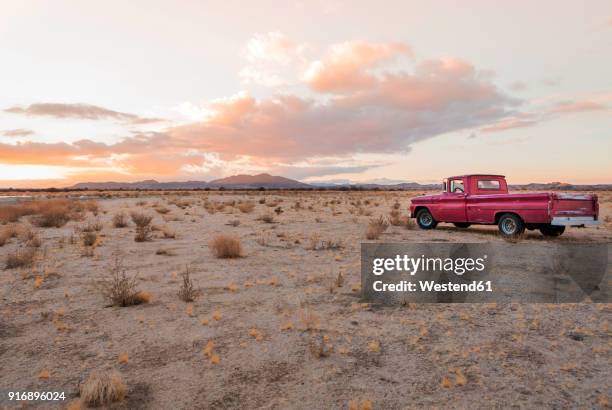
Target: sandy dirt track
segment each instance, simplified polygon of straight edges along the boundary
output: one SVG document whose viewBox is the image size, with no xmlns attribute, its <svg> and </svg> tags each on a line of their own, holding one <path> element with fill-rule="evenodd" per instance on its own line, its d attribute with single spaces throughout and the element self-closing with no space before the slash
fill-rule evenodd
<svg viewBox="0 0 612 410">
<path fill-rule="evenodd" d="M 300 192 L 198 193 L 182 197 L 174 193 L 100 199 L 97 216 L 88 211 L 83 221 L 72 221 L 60 228 L 34 228 L 42 241 L 33 268 L 0 269 L 0 409 L 20 407 L 6 398 L 7 391 L 65 391 L 67 400 L 58 406 L 64 409 L 78 401 L 79 384 L 95 369 L 117 369 L 128 387 L 127 397 L 111 408 L 176 409 L 324 409 L 369 408 L 379 409 L 432 408 L 604 408 L 612 399 L 610 304 L 585 303 L 568 305 L 423 304 L 396 308 L 381 308 L 359 303 L 360 247 L 370 218 L 389 215 L 394 203 L 399 201 L 401 214 L 407 216 L 411 192 Z M 434 232 L 391 225 L 376 242 L 477 242 L 502 241 L 495 227 L 471 227 L 465 231 L 443 223 Z M 127 272 L 138 276 L 138 289 L 150 293 L 150 303 L 127 307 L 108 307 L 100 291 L 100 281 L 106 278 L 113 253 L 122 253 Z M 152 241 L 134 242 L 135 226 L 113 228 L 112 216 L 121 211 L 142 211 L 154 216 Z M 239 237 L 244 256 L 236 259 L 216 259 L 207 245 L 218 233 Z M 612 224 L 608 222 L 597 228 L 569 229 L 558 241 L 611 241 Z M 192 304 L 178 298 L 182 272 L 188 264 L 201 294 Z M 77 228 L 95 221 L 103 225 L 92 257 L 85 252 Z M 25 244 L 16 237 L 0 247 L 0 268 L 10 253 Z M 600 195 L 602 219 L 612 215 L 611 193 Z M 236 205 L 249 200 L 256 208 L 243 214 Z M 546 240 L 536 231 L 527 234 L 522 242 Z M 28 408 L 57 408 L 58 404 L 29 403 Z M 215 360 L 204 352 L 212 340 Z M 274 215 L 272 224 L 258 219 L 266 214 Z M 176 238 L 164 238 L 163 231 L 176 233 Z M 341 288 L 335 283 L 339 273 L 344 278 Z M 28 226 L 30 217 L 22 217 L 20 224 Z"/>
</svg>

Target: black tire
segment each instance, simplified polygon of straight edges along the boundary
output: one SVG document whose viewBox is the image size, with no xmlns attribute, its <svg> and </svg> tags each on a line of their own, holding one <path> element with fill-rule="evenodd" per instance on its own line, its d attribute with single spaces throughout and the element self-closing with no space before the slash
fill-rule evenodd
<svg viewBox="0 0 612 410">
<path fill-rule="evenodd" d="M 417 212 L 416 216 L 416 220 L 418 225 L 421 229 L 429 230 L 430 229 L 435 229 L 438 223 L 433 217 L 428 209 L 422 209 Z"/>
<path fill-rule="evenodd" d="M 543 225 L 545 226 L 540 227 L 540 231 L 544 236 L 551 237 L 556 237 L 562 235 L 565 230 L 565 226 L 547 225 Z"/>
<path fill-rule="evenodd" d="M 501 234 L 506 237 L 515 237 L 522 234 L 524 232 L 525 228 L 524 224 L 521 218 L 514 214 L 507 213 L 500 216 L 498 223 L 498 227 Z"/>
<path fill-rule="evenodd" d="M 454 226 L 458 228 L 467 228 L 472 224 L 468 223 L 462 222 L 456 222 L 458 223 L 453 223 Z"/>
</svg>

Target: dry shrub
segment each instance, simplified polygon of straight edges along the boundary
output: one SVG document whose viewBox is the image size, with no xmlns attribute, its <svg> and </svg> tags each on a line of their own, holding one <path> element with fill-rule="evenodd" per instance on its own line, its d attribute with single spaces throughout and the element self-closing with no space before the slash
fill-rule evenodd
<svg viewBox="0 0 612 410">
<path fill-rule="evenodd" d="M 127 388 L 119 373 L 115 371 L 107 371 L 99 372 L 95 371 L 90 374 L 88 378 L 80 387 L 80 397 L 84 404 L 93 407 L 109 405 L 110 403 L 120 401 L 124 399 L 127 393 Z"/>
<path fill-rule="evenodd" d="M 26 247 L 17 249 L 7 255 L 5 265 L 5 269 L 9 269 L 25 267 L 30 267 L 33 265 L 34 259 L 36 255 L 36 248 L 32 247 Z"/>
<path fill-rule="evenodd" d="M 379 218 L 375 218 L 371 219 L 368 225 L 366 232 L 366 238 L 370 240 L 378 239 L 383 232 L 389 227 L 388 223 L 381 215 Z"/>
<path fill-rule="evenodd" d="M 325 336 L 320 334 L 318 335 L 314 335 L 310 338 L 309 347 L 310 351 L 315 358 L 319 358 L 328 357 L 333 351 L 333 345 L 329 343 L 329 339 Z"/>
<path fill-rule="evenodd" d="M 242 256 L 242 247 L 239 239 L 236 237 L 225 235 L 218 235 L 210 241 L 209 246 L 213 253 L 217 258 L 234 258 Z"/>
<path fill-rule="evenodd" d="M 344 283 L 344 277 L 342 273 L 343 272 L 338 272 L 338 274 L 335 280 L 335 286 L 339 288 L 343 287 Z"/>
<path fill-rule="evenodd" d="M 416 229 L 416 223 L 414 220 L 407 216 L 403 216 L 405 217 L 402 217 L 402 226 L 409 230 L 412 230 Z"/>
<path fill-rule="evenodd" d="M 265 223 L 274 223 L 275 220 L 273 215 L 271 213 L 267 213 L 258 217 L 257 220 L 261 221 Z"/>
<path fill-rule="evenodd" d="M 122 228 L 127 226 L 128 222 L 127 215 L 123 211 L 114 215 L 112 221 L 114 227 L 117 228 Z"/>
<path fill-rule="evenodd" d="M 178 295 L 180 299 L 186 302 L 193 302 L 197 296 L 198 292 L 195 288 L 192 281 L 190 277 L 191 270 L 190 270 L 189 266 L 186 266 L 185 270 L 181 273 L 182 281 L 181 287 L 179 288 Z"/>
<path fill-rule="evenodd" d="M 136 226 L 136 231 L 135 242 L 143 242 L 151 240 L 151 235 L 152 229 L 151 222 L 153 217 L 144 213 L 136 212 L 132 212 L 131 217 Z"/>
<path fill-rule="evenodd" d="M 55 199 L 53 200 L 45 201 L 39 203 L 38 208 L 37 217 L 33 219 L 34 224 L 40 227 L 54 227 L 58 228 L 64 226 L 70 219 L 78 217 L 74 215 L 75 207 L 68 200 L 62 199 Z"/>
<path fill-rule="evenodd" d="M 163 206 L 159 206 L 155 208 L 155 211 L 159 213 L 160 214 L 164 215 L 169 213 L 170 211 L 170 209 Z"/>
<path fill-rule="evenodd" d="M 342 241 L 333 239 L 325 240 L 321 240 L 319 235 L 315 233 L 315 234 L 311 235 L 309 244 L 306 249 L 313 250 L 330 250 L 339 249 L 343 247 Z"/>
<path fill-rule="evenodd" d="M 22 202 L 11 204 L 0 205 L 0 223 L 5 224 L 5 223 L 16 222 L 23 216 L 33 215 L 39 212 L 41 201 L 31 201 L 27 202 Z"/>
<path fill-rule="evenodd" d="M 110 267 L 110 279 L 103 282 L 102 293 L 109 301 L 111 306 L 118 306 L 123 307 L 147 303 L 149 300 L 148 294 L 136 291 L 136 275 L 132 277 L 128 276 L 123 264 L 123 255 L 119 252 L 115 252 L 112 263 Z"/>
<path fill-rule="evenodd" d="M 253 211 L 256 205 L 251 202 L 244 202 L 242 203 L 241 203 L 237 206 L 239 210 L 243 213 L 249 213 Z"/>
<path fill-rule="evenodd" d="M 98 220 L 97 219 L 94 221 L 89 221 L 84 225 L 78 228 L 79 231 L 84 232 L 97 232 L 101 231 L 103 227 L 102 223 Z"/>
<path fill-rule="evenodd" d="M 10 225 L 3 227 L 0 231 L 0 247 L 5 245 L 10 239 L 17 236 L 18 235 L 18 231 L 16 226 L 14 225 Z"/>
<path fill-rule="evenodd" d="M 169 239 L 176 239 L 176 232 L 169 227 L 168 226 L 164 226 L 161 230 L 164 238 Z"/>
<path fill-rule="evenodd" d="M 401 215 L 400 211 L 397 209 L 392 209 L 390 212 L 389 217 L 389 221 L 390 225 L 394 226 L 398 226 L 402 224 Z"/>
<path fill-rule="evenodd" d="M 175 256 L 176 254 L 173 250 L 164 248 L 160 248 L 155 252 L 157 256 L 158 255 L 171 256 Z"/>
<path fill-rule="evenodd" d="M 0 232 L 0 247 L 4 246 L 8 241 L 10 238 L 10 236 L 5 233 L 7 232 L 1 231 Z"/>
<path fill-rule="evenodd" d="M 97 233 L 93 231 L 83 231 L 82 235 L 81 236 L 82 242 L 85 247 L 92 247 L 96 244 L 98 237 Z"/>
</svg>

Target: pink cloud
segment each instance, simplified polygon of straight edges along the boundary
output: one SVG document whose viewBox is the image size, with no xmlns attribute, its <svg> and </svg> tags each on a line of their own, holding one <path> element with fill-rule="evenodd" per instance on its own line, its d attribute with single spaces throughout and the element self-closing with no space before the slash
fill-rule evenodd
<svg viewBox="0 0 612 410">
<path fill-rule="evenodd" d="M 48 116 L 58 118 L 72 118 L 93 120 L 110 119 L 128 122 L 134 124 L 144 124 L 165 121 L 158 118 L 149 118 L 143 117 L 133 114 L 120 112 L 93 105 L 79 103 L 75 104 L 55 103 L 36 103 L 24 108 L 16 106 L 5 109 L 5 112 L 17 114 L 23 114 L 31 116 Z"/>
<path fill-rule="evenodd" d="M 14 129 L 1 131 L 0 134 L 7 137 L 23 137 L 28 136 L 34 134 L 34 131 L 27 129 L 19 128 L 21 129 Z"/>
<path fill-rule="evenodd" d="M 326 56 L 321 60 L 311 63 L 304 77 L 305 82 L 313 89 L 320 92 L 343 92 L 359 90 L 373 86 L 376 82 L 376 78 L 369 70 L 385 62 L 389 62 L 402 56 L 412 57 L 412 52 L 409 46 L 401 43 L 381 44 L 375 44 L 363 42 L 346 42 L 331 46 Z"/>
</svg>

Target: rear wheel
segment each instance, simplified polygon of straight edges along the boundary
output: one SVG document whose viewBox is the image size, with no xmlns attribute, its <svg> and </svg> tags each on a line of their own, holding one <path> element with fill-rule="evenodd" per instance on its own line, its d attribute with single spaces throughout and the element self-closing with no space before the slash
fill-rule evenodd
<svg viewBox="0 0 612 410">
<path fill-rule="evenodd" d="M 547 225 L 545 225 L 540 228 L 540 232 L 545 236 L 552 237 L 556 237 L 562 235 L 565 230 L 565 226 Z"/>
<path fill-rule="evenodd" d="M 422 209 L 417 212 L 416 219 L 417 223 L 421 229 L 434 229 L 437 225 L 438 222 L 435 220 L 428 209 Z"/>
<path fill-rule="evenodd" d="M 453 223 L 454 226 L 458 228 L 467 228 L 472 224 L 468 223 L 462 222 L 456 222 L 458 223 Z"/>
<path fill-rule="evenodd" d="M 513 237 L 521 234 L 524 232 L 525 228 L 524 224 L 520 217 L 514 214 L 503 214 L 500 218 L 498 223 L 498 227 L 501 234 L 507 237 Z"/>
</svg>

